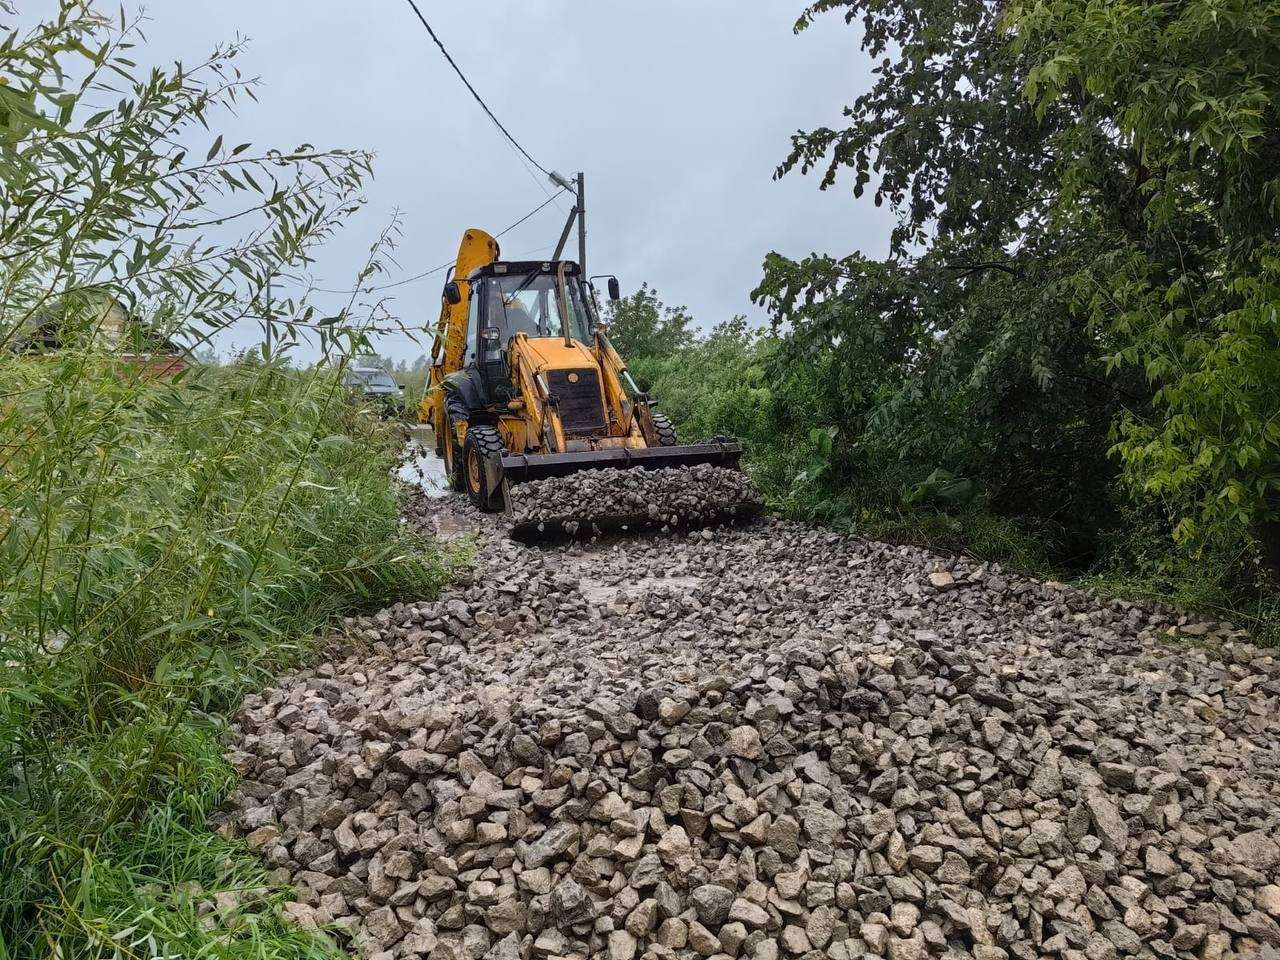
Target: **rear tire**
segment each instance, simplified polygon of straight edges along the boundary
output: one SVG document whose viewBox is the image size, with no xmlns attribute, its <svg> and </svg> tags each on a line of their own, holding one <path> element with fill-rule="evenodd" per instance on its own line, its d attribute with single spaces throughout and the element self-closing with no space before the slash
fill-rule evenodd
<svg viewBox="0 0 1280 960">
<path fill-rule="evenodd" d="M 456 438 L 456 431 L 451 418 L 446 415 L 445 422 L 445 436 L 439 439 L 444 463 L 446 480 L 450 489 L 461 492 L 465 487 L 463 480 L 460 455 Z"/>
<path fill-rule="evenodd" d="M 667 447 L 679 445 L 676 430 L 668 418 L 664 414 L 653 412 L 652 417 L 655 433 L 659 446 Z"/>
<path fill-rule="evenodd" d="M 464 447 L 463 462 L 463 474 L 467 491 L 474 505 L 483 512 L 489 513 L 501 511 L 504 507 L 501 485 L 491 494 L 485 492 L 485 465 L 496 459 L 500 462 L 502 456 L 507 452 L 499 432 L 491 426 L 475 426 L 468 430 Z"/>
</svg>

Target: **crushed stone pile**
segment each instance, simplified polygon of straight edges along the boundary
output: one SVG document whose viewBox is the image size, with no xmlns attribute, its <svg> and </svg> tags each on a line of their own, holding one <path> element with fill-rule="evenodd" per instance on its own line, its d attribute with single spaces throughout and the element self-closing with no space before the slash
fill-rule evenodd
<svg viewBox="0 0 1280 960">
<path fill-rule="evenodd" d="M 362 957 L 532 960 L 555 958 L 961 958 L 1268 957 L 1280 946 L 1280 665 L 1227 624 L 1203 623 L 909 548 L 857 541 L 779 521 L 595 548 L 532 550 L 498 536 L 496 524 L 453 499 L 412 505 L 410 515 L 437 530 L 478 532 L 476 570 L 436 602 L 399 605 L 347 624 L 346 656 L 290 676 L 243 704 L 230 757 L 243 777 L 221 829 L 242 836 L 297 887 L 287 912 L 302 924 L 345 931 Z"/>
<path fill-rule="evenodd" d="M 686 468 L 587 470 L 565 477 L 553 477 L 518 485 L 512 489 L 511 521 L 518 525 L 564 528 L 569 532 L 590 531 L 595 525 L 620 520 L 674 527 L 711 523 L 733 512 L 759 512 L 764 499 L 744 472 L 705 464 Z"/>
</svg>

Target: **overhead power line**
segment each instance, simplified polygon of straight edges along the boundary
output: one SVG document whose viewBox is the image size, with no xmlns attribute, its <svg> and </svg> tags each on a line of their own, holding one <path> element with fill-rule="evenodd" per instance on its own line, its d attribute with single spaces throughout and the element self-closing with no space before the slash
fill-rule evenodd
<svg viewBox="0 0 1280 960">
<path fill-rule="evenodd" d="M 455 257 L 438 266 L 419 274 L 387 284 L 370 287 L 363 287 L 353 290 L 334 290 L 322 288 L 311 288 L 316 292 L 345 295 L 377 292 L 402 286 L 427 278 L 446 270 L 457 262 Z M 566 190 L 562 188 L 537 207 L 514 222 L 495 235 L 495 239 L 501 238 L 532 218 L 556 200 Z"/>
<path fill-rule="evenodd" d="M 562 194 L 567 191 L 562 188 L 551 196 L 543 203 L 532 211 L 503 230 L 495 235 L 495 239 L 501 238 L 528 220 L 551 204 Z"/>
<path fill-rule="evenodd" d="M 496 126 L 515 148 L 547 177 L 551 177 L 551 172 L 536 161 L 498 119 L 482 98 L 454 60 L 421 11 L 415 0 L 407 1 L 449 64 L 457 74 L 477 102 Z"/>
</svg>

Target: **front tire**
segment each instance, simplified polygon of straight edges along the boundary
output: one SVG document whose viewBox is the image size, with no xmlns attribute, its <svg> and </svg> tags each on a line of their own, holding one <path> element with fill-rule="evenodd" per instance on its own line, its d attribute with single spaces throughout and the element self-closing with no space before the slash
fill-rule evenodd
<svg viewBox="0 0 1280 960">
<path fill-rule="evenodd" d="M 487 492 L 485 483 L 486 465 L 496 459 L 500 465 L 501 458 L 507 451 L 498 430 L 490 426 L 475 426 L 468 430 L 463 453 L 463 473 L 467 491 L 474 505 L 481 511 L 488 513 L 501 511 L 504 507 L 501 483 L 492 493 Z"/>
<path fill-rule="evenodd" d="M 655 434 L 659 445 L 665 447 L 676 446 L 678 442 L 676 430 L 668 418 L 663 413 L 653 412 L 652 417 Z"/>
</svg>

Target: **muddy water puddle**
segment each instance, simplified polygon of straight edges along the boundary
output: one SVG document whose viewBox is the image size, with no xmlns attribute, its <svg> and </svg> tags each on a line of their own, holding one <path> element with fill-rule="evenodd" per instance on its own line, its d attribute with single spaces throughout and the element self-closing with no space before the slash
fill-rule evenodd
<svg viewBox="0 0 1280 960">
<path fill-rule="evenodd" d="M 432 498 L 442 498 L 449 494 L 449 490 L 443 460 L 436 456 L 432 443 L 429 439 L 411 439 L 408 443 L 403 463 L 397 472 L 398 479 L 403 483 L 419 487 L 426 496 Z"/>
</svg>

